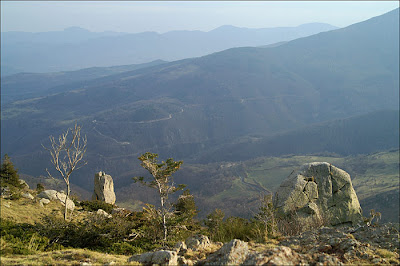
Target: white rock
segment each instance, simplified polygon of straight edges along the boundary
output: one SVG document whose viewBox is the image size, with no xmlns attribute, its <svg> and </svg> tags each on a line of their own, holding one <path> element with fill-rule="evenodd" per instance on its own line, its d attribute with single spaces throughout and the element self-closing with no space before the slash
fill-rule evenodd
<svg viewBox="0 0 400 266">
<path fill-rule="evenodd" d="M 101 209 L 98 209 L 96 213 L 98 215 L 104 216 L 104 217 L 108 218 L 112 218 L 112 215 Z"/>
<path fill-rule="evenodd" d="M 178 263 L 178 257 L 176 251 L 160 250 L 159 251 L 151 252 L 144 253 L 139 255 L 135 255 L 128 259 L 128 262 L 136 261 L 145 264 L 149 264 L 170 265 L 177 265 Z"/>
<path fill-rule="evenodd" d="M 38 194 L 38 197 L 44 199 L 53 200 L 57 200 L 62 203 L 65 207 L 65 202 L 66 196 L 65 194 L 61 192 L 57 192 L 56 190 L 46 190 Z M 74 202 L 70 199 L 68 197 L 67 202 L 67 208 L 70 210 L 74 210 L 75 206 Z"/>
<path fill-rule="evenodd" d="M 192 236 L 187 238 L 185 241 L 187 248 L 194 250 L 198 250 L 207 248 L 211 243 L 208 237 L 203 235 L 195 235 L 197 236 Z"/>
<path fill-rule="evenodd" d="M 55 190 L 45 190 L 43 191 L 37 195 L 37 197 L 42 198 L 48 199 L 51 200 L 56 200 L 57 198 L 57 196 L 56 196 L 58 192 Z"/>
<path fill-rule="evenodd" d="M 100 172 L 95 174 L 94 183 L 94 192 L 92 198 L 94 200 L 98 200 L 103 201 L 110 204 L 115 204 L 116 198 L 114 190 L 113 180 L 111 176 L 104 173 L 104 172 L 100 171 Z"/>
<path fill-rule="evenodd" d="M 57 191 L 56 197 L 62 204 L 63 205 L 65 206 L 65 201 L 67 197 L 64 193 L 58 192 Z M 70 199 L 68 197 L 67 202 L 67 209 L 71 210 L 72 211 L 74 210 L 75 206 L 74 202 Z"/>
<path fill-rule="evenodd" d="M 29 199 L 32 199 L 30 200 L 34 199 L 34 195 L 33 197 L 30 193 L 24 193 L 23 192 L 22 197 Z"/>
<path fill-rule="evenodd" d="M 21 179 L 19 179 L 20 184 L 26 185 L 25 186 L 29 189 L 30 188 L 28 184 L 27 184 L 25 180 Z"/>
<path fill-rule="evenodd" d="M 322 214 L 328 216 L 327 219 L 330 219 L 330 223 L 334 225 L 351 222 L 354 225 L 362 221 L 362 211 L 356 194 L 351 182 L 350 175 L 344 171 L 326 162 L 315 162 L 313 163 L 305 164 L 295 171 L 285 180 L 282 183 L 275 194 L 274 202 L 275 206 L 281 214 L 289 214 L 295 211 L 305 219 L 309 219 L 313 216 Z"/>
</svg>

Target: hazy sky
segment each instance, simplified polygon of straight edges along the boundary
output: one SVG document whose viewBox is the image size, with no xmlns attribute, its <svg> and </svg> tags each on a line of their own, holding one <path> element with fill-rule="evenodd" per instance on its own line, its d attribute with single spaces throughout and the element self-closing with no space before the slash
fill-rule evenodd
<svg viewBox="0 0 400 266">
<path fill-rule="evenodd" d="M 197 30 L 208 31 L 223 25 L 233 25 L 238 27 L 259 28 L 283 26 L 295 26 L 306 23 L 315 22 L 323 22 L 342 27 L 377 16 L 399 7 L 399 1 L 288 1 L 173 1 L 169 2 L 151 1 L 51 1 L 22 1 L 14 2 L 1 0 L 1 31 L 26 31 L 33 32 L 61 30 L 68 27 L 77 26 L 94 31 L 109 31 L 132 32 L 155 31 L 160 33 L 175 30 Z"/>
</svg>

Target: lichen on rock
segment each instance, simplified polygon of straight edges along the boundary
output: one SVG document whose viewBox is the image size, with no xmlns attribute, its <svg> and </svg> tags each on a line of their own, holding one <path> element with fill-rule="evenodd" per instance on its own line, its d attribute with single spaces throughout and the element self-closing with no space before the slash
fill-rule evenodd
<svg viewBox="0 0 400 266">
<path fill-rule="evenodd" d="M 302 165 L 299 170 L 295 171 L 285 180 L 282 183 L 275 194 L 274 202 L 278 212 L 282 215 L 287 215 L 294 212 L 298 213 L 300 216 L 306 219 L 312 216 L 319 216 L 323 215 L 329 217 L 329 222 L 334 225 L 349 223 L 355 225 L 362 222 L 362 211 L 356 194 L 351 182 L 350 175 L 345 171 L 325 162 L 315 162 Z"/>
</svg>

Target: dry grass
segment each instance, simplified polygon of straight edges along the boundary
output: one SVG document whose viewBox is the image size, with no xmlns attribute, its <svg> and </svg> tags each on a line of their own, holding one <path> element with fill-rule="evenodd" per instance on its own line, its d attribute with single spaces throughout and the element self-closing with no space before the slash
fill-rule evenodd
<svg viewBox="0 0 400 266">
<path fill-rule="evenodd" d="M 40 206 L 38 200 L 32 200 L 24 198 L 21 198 L 17 200 L 11 200 L 1 199 L 0 203 L 1 205 L 1 218 L 11 220 L 17 223 L 24 223 L 33 224 L 40 221 L 42 217 L 51 213 L 55 214 L 54 215 L 62 217 L 61 209 L 62 205 L 55 202 L 51 202 L 43 207 Z"/>
<path fill-rule="evenodd" d="M 187 260 L 188 259 L 195 261 L 201 260 L 205 259 L 208 255 L 215 252 L 221 248 L 222 247 L 222 243 L 218 244 L 219 243 L 211 243 L 210 246 L 209 246 L 204 249 L 202 249 L 194 251 L 190 249 L 188 249 L 184 256 Z"/>
<path fill-rule="evenodd" d="M 254 252 L 259 252 L 257 253 L 263 252 L 263 251 L 272 249 L 278 246 L 279 245 L 279 241 L 274 239 L 269 239 L 265 242 L 267 243 L 260 244 L 262 243 L 257 243 L 249 242 L 249 250 L 253 251 Z"/>
<path fill-rule="evenodd" d="M 380 248 L 376 250 L 376 252 L 380 257 L 390 259 L 394 259 L 398 257 L 399 256 L 395 253 L 391 251 L 384 249 L 380 249 Z"/>
<path fill-rule="evenodd" d="M 25 198 L 21 198 L 17 200 L 9 200 L 1 198 L 0 202 L 1 208 L 1 218 L 4 219 L 10 220 L 16 223 L 22 223 L 35 224 L 36 222 L 40 222 L 43 217 L 47 215 L 51 215 L 57 217 L 62 218 L 63 216 L 64 207 L 60 202 L 52 201 L 48 204 L 43 206 L 44 207 L 40 206 L 38 199 L 31 200 Z M 77 221 L 81 220 L 87 216 L 87 212 L 80 212 L 78 207 L 73 212 L 69 212 L 70 220 Z"/>
<path fill-rule="evenodd" d="M 66 250 L 47 252 L 43 252 L 38 254 L 32 255 L 15 255 L 8 257 L 1 257 L 1 265 L 80 265 L 83 263 L 87 263 L 91 265 L 101 265 L 108 264 L 112 265 L 114 262 L 114 265 L 141 265 L 136 262 L 132 262 L 128 263 L 129 256 L 121 255 L 112 255 L 88 250 L 82 249 L 66 249 Z"/>
</svg>

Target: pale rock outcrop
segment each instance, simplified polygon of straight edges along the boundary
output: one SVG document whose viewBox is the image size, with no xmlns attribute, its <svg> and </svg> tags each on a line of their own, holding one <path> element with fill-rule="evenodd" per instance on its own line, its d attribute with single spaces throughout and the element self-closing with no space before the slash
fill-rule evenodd
<svg viewBox="0 0 400 266">
<path fill-rule="evenodd" d="M 188 250 L 186 243 L 183 241 L 178 241 L 175 245 L 174 247 L 175 249 L 178 253 L 178 255 L 183 255 L 186 251 L 187 253 L 187 248 Z"/>
<path fill-rule="evenodd" d="M 94 192 L 92 198 L 94 200 L 98 200 L 103 201 L 110 204 L 115 204 L 116 198 L 114 190 L 113 180 L 111 176 L 104 173 L 104 172 L 100 171 L 100 172 L 95 174 L 94 183 Z"/>
<path fill-rule="evenodd" d="M 43 191 L 37 195 L 40 198 L 44 198 L 50 200 L 56 200 L 57 198 L 56 194 L 59 193 L 55 190 L 45 190 Z"/>
<path fill-rule="evenodd" d="M 326 215 L 332 225 L 348 223 L 357 224 L 362 221 L 362 212 L 359 202 L 348 173 L 326 162 L 316 162 L 305 164 L 297 171 L 293 171 L 291 175 L 285 180 L 282 183 L 275 194 L 274 204 L 280 213 L 286 215 L 294 211 L 301 217 L 306 219 L 315 216 Z"/>
<path fill-rule="evenodd" d="M 176 252 L 175 251 L 163 250 L 158 250 L 160 251 L 150 252 L 144 253 L 139 255 L 135 255 L 129 258 L 128 261 L 129 262 L 135 261 L 147 265 L 157 264 L 162 265 L 177 265 L 178 263 L 178 257 Z"/>
<path fill-rule="evenodd" d="M 7 198 L 11 197 L 11 191 L 9 187 L 5 186 L 6 187 L 0 187 L 0 194 L 2 198 Z"/>
<path fill-rule="evenodd" d="M 41 207 L 45 207 L 43 206 L 46 205 L 50 203 L 50 200 L 45 198 L 43 198 L 39 200 L 39 203 Z"/>
<path fill-rule="evenodd" d="M 239 265 L 243 263 L 248 255 L 249 251 L 248 243 L 237 239 L 235 239 L 225 244 L 216 252 L 207 257 L 206 261 L 201 264 L 206 265 Z"/>
<path fill-rule="evenodd" d="M 34 198 L 35 197 L 28 192 L 24 193 L 22 193 L 22 197 L 33 200 Z"/>
<path fill-rule="evenodd" d="M 98 209 L 96 213 L 98 215 L 103 216 L 107 218 L 112 218 L 112 215 L 108 213 L 102 209 Z"/>
<path fill-rule="evenodd" d="M 205 249 L 211 245 L 211 243 L 208 237 L 203 235 L 195 235 L 197 236 L 192 236 L 187 238 L 185 241 L 186 245 L 188 249 L 197 250 Z"/>
<path fill-rule="evenodd" d="M 242 265 L 305 265 L 309 264 L 305 256 L 300 255 L 295 251 L 288 247 L 283 246 L 279 246 L 272 249 L 267 249 L 261 252 L 255 252 L 250 254 L 246 259 Z"/>
<path fill-rule="evenodd" d="M 57 200 L 62 203 L 61 204 L 65 206 L 65 201 L 67 197 L 63 192 L 58 192 L 55 190 L 47 190 L 43 191 L 37 195 L 38 197 L 39 198 L 51 200 Z M 70 199 L 68 197 L 67 202 L 67 208 L 72 211 L 74 210 L 75 206 L 74 202 Z"/>
<path fill-rule="evenodd" d="M 22 179 L 19 179 L 20 184 L 24 186 L 29 189 L 30 188 L 26 181 Z"/>
</svg>

